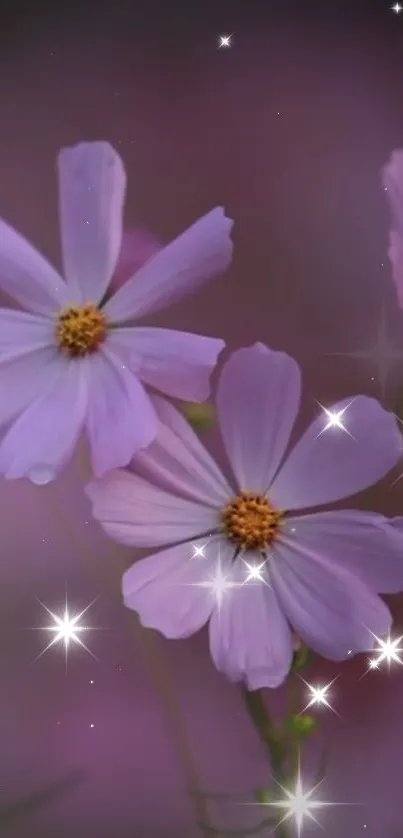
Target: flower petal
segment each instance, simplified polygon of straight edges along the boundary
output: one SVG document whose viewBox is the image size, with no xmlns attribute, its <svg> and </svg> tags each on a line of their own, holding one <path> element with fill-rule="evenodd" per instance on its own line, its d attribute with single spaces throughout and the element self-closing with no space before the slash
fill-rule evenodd
<svg viewBox="0 0 403 838">
<path fill-rule="evenodd" d="M 100 477 L 109 470 L 127 465 L 137 451 L 149 444 L 155 436 L 157 430 L 155 413 L 150 401 L 138 379 L 112 352 L 105 348 L 90 359 L 89 398 L 86 425 L 91 449 L 93 466 L 95 475 Z"/>
<path fill-rule="evenodd" d="M 134 327 L 122 329 L 111 329 L 110 334 L 110 345 L 115 340 L 119 343 L 125 342 L 131 357 L 131 362 L 138 371 L 138 376 L 146 384 L 172 397 L 195 402 L 206 400 L 210 393 L 210 377 L 217 362 L 218 356 L 225 346 L 223 340 L 178 331 L 159 328 L 143 328 Z"/>
<path fill-rule="evenodd" d="M 293 359 L 284 353 L 272 351 L 258 342 L 253 346 L 236 351 L 225 365 L 219 381 L 217 396 L 217 405 L 220 427 L 227 455 L 240 488 L 247 490 L 265 491 L 274 476 L 283 457 L 298 412 L 301 388 L 299 367 Z"/>
<path fill-rule="evenodd" d="M 133 460 L 133 467 L 148 479 L 156 482 L 164 488 L 219 510 L 227 505 L 234 493 L 216 464 L 183 417 L 174 407 L 160 397 L 154 397 L 152 401 L 159 419 L 156 440 L 144 451 L 139 453 Z"/>
<path fill-rule="evenodd" d="M 365 396 L 358 396 L 350 400 L 346 399 L 333 406 L 332 413 L 339 414 L 343 411 L 342 421 L 346 430 L 335 426 L 324 430 L 328 420 L 323 414 L 314 421 L 291 452 L 270 488 L 270 497 L 274 505 L 287 510 L 307 508 L 330 503 L 355 494 L 377 482 L 397 463 L 401 456 L 401 438 L 395 417 L 383 409 L 379 402 Z"/>
<path fill-rule="evenodd" d="M 0 363 L 0 426 L 4 426 L 22 412 L 26 407 L 37 399 L 39 395 L 60 376 L 60 359 L 53 347 L 34 351 Z"/>
<path fill-rule="evenodd" d="M 240 585 L 224 593 L 222 603 L 214 611 L 209 624 L 210 648 L 213 660 L 218 670 L 222 672 L 232 681 L 245 681 L 248 688 L 252 690 L 268 687 L 277 687 L 283 682 L 289 671 L 293 656 L 293 646 L 291 632 L 279 606 L 277 596 L 271 588 L 263 582 L 245 582 L 245 570 L 242 564 L 242 560 L 238 558 L 234 563 L 232 577 L 235 584 Z"/>
<path fill-rule="evenodd" d="M 392 267 L 392 277 L 395 285 L 398 302 L 400 308 L 403 308 L 403 235 L 400 235 L 392 231 L 389 235 L 388 257 Z"/>
<path fill-rule="evenodd" d="M 291 625 L 307 646 L 325 657 L 335 661 L 346 659 L 351 651 L 368 651 L 374 647 L 374 636 L 383 637 L 390 630 L 392 619 L 390 612 L 385 603 L 360 580 L 343 568 L 331 566 L 316 553 L 304 550 L 304 546 L 297 541 L 291 541 L 284 536 L 275 542 L 270 565 L 270 582 L 277 595 L 282 609 Z"/>
<path fill-rule="evenodd" d="M 86 491 L 93 505 L 93 517 L 100 522 L 104 530 L 115 540 L 130 546 L 141 547 L 154 547 L 195 538 L 216 530 L 219 522 L 217 514 L 210 508 L 175 496 L 152 485 L 147 481 L 132 473 L 122 470 L 116 470 L 106 475 L 103 479 L 94 481 L 88 485 Z"/>
<path fill-rule="evenodd" d="M 382 173 L 382 177 L 383 185 L 387 194 L 387 198 L 392 216 L 393 229 L 397 232 L 403 235 L 403 150 L 399 149 L 393 151 L 388 162 L 384 167 Z"/>
<path fill-rule="evenodd" d="M 120 287 L 153 256 L 164 246 L 151 234 L 145 230 L 139 229 L 124 230 L 122 236 L 121 248 L 114 274 L 108 288 L 108 294 L 115 291 Z"/>
<path fill-rule="evenodd" d="M 231 261 L 233 245 L 229 236 L 233 222 L 225 216 L 222 208 L 217 207 L 199 220 L 173 241 L 157 253 L 132 277 L 125 283 L 107 303 L 104 310 L 109 319 L 115 322 L 126 322 L 162 308 L 188 293 L 193 292 L 200 285 L 214 276 L 225 271 Z"/>
<path fill-rule="evenodd" d="M 372 591 L 378 593 L 396 593 L 403 590 L 403 529 L 393 526 L 394 522 L 376 513 L 353 510 L 341 510 L 316 513 L 292 518 L 288 517 L 282 530 L 290 543 L 296 543 L 298 547 L 308 558 L 311 554 L 316 555 L 330 566 L 343 569 L 357 577 Z"/>
<path fill-rule="evenodd" d="M 160 422 L 172 430 L 172 431 L 193 454 L 199 460 L 203 462 L 209 462 L 209 468 L 222 480 L 221 472 L 213 459 L 208 453 L 195 432 L 181 411 L 177 409 L 168 401 L 160 396 L 156 395 L 152 397 L 152 401 L 157 413 Z M 225 480 L 225 492 L 228 485 Z"/>
<path fill-rule="evenodd" d="M 137 562 L 124 574 L 122 581 L 122 589 L 124 604 L 138 613 L 142 624 L 146 627 L 156 629 L 168 638 L 185 638 L 195 633 L 207 622 L 214 606 L 214 601 L 209 590 L 200 583 L 205 580 L 212 568 L 212 560 L 207 558 L 192 558 L 192 546 L 198 546 L 202 546 L 197 542 L 193 545 L 187 543 L 175 546 Z"/>
<path fill-rule="evenodd" d="M 0 362 L 12 360 L 30 352 L 54 345 L 53 326 L 51 319 L 12 309 L 0 308 Z"/>
<path fill-rule="evenodd" d="M 0 219 L 0 289 L 29 310 L 36 313 L 48 316 L 53 316 L 54 312 L 68 303 L 70 295 L 66 284 L 56 271 L 36 249 L 16 231 Z"/>
<path fill-rule="evenodd" d="M 387 164 L 384 168 L 382 174 L 382 178 L 386 196 L 388 201 L 392 217 L 392 230 L 389 235 L 389 246 L 388 255 L 391 263 L 393 280 L 395 284 L 400 307 L 403 307 L 403 150 L 398 150 L 393 152 Z"/>
<path fill-rule="evenodd" d="M 50 383 L 46 380 L 44 392 L 22 413 L 9 430 L 0 446 L 0 470 L 9 480 L 27 476 L 34 482 L 39 471 L 49 476 L 40 482 L 49 482 L 55 478 L 56 472 L 70 459 L 85 417 L 87 398 L 86 364 L 78 360 L 73 362 L 58 358 L 59 374 Z"/>
<path fill-rule="evenodd" d="M 81 143 L 62 150 L 58 158 L 60 214 L 64 271 L 67 282 L 78 301 L 91 301 L 96 304 L 102 300 L 116 265 L 121 245 L 123 208 L 126 185 L 126 176 L 121 158 L 109 143 L 105 142 Z"/>
</svg>

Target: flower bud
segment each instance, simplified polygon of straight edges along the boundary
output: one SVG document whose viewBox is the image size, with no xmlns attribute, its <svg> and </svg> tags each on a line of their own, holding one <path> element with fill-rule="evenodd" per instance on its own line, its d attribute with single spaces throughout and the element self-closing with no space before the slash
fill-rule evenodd
<svg viewBox="0 0 403 838">
<path fill-rule="evenodd" d="M 294 645 L 294 655 L 292 667 L 292 671 L 296 672 L 300 670 L 306 666 L 308 662 L 310 656 L 310 652 L 308 648 L 300 642 L 299 646 Z"/>
<path fill-rule="evenodd" d="M 263 804 L 268 804 L 271 802 L 272 798 L 268 790 L 264 788 L 259 788 L 255 790 L 254 795 L 257 802 Z"/>
<path fill-rule="evenodd" d="M 182 410 L 186 419 L 196 431 L 207 431 L 212 425 L 215 418 L 215 412 L 213 407 L 208 401 L 200 404 L 186 402 L 182 404 Z"/>
<path fill-rule="evenodd" d="M 305 713 L 297 715 L 292 715 L 287 719 L 288 726 L 294 734 L 299 738 L 306 738 L 315 730 L 317 722 L 315 718 L 312 715 Z"/>
</svg>

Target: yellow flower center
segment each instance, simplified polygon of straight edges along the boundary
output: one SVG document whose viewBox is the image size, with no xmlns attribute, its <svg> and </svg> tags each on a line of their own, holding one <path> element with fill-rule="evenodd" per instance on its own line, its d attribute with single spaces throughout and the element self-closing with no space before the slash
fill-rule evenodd
<svg viewBox="0 0 403 838">
<path fill-rule="evenodd" d="M 276 536 L 282 513 L 272 507 L 265 497 L 258 494 L 248 493 L 242 493 L 230 502 L 222 511 L 222 524 L 227 537 L 243 549 L 256 549 L 265 550 Z"/>
<path fill-rule="evenodd" d="M 81 357 L 87 354 L 95 352 L 106 337 L 107 323 L 105 316 L 96 306 L 89 302 L 79 306 L 71 306 L 60 311 L 58 315 L 55 331 L 57 344 L 61 351 L 71 357 Z"/>
</svg>

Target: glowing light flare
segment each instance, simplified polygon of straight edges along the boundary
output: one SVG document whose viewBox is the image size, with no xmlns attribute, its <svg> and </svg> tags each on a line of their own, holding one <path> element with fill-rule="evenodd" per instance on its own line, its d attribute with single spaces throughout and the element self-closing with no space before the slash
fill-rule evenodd
<svg viewBox="0 0 403 838">
<path fill-rule="evenodd" d="M 305 788 L 302 780 L 300 762 L 300 758 L 298 754 L 297 774 L 294 785 L 288 788 L 283 785 L 273 778 L 276 784 L 283 793 L 282 799 L 274 800 L 268 798 L 258 803 L 248 803 L 239 805 L 256 806 L 284 810 L 284 815 L 278 822 L 274 832 L 287 820 L 293 820 L 296 828 L 296 835 L 301 838 L 304 826 L 308 819 L 321 826 L 314 814 L 315 810 L 338 806 L 357 805 L 356 803 L 335 802 L 322 800 L 318 800 L 314 795 L 325 779 L 324 777 L 311 788 Z"/>
<path fill-rule="evenodd" d="M 252 563 L 242 559 L 242 561 L 246 568 L 247 574 L 243 584 L 246 584 L 253 581 L 257 582 L 261 582 L 267 585 L 268 584 L 267 579 L 265 575 L 265 567 L 268 559 L 266 559 L 260 563 Z"/>
<path fill-rule="evenodd" d="M 193 554 L 192 558 L 205 558 L 205 552 L 206 545 L 198 545 L 194 544 L 193 546 L 192 544 L 193 550 Z"/>
<path fill-rule="evenodd" d="M 348 804 L 319 800 L 314 797 L 315 793 L 322 783 L 324 778 L 321 779 L 316 785 L 309 789 L 304 787 L 301 775 L 300 761 L 298 758 L 298 767 L 295 785 L 291 788 L 287 788 L 276 782 L 285 796 L 281 799 L 272 801 L 268 801 L 263 804 L 265 806 L 284 810 L 285 814 L 278 823 L 278 827 L 287 820 L 293 820 L 296 827 L 297 838 L 301 838 L 305 822 L 309 819 L 321 826 L 314 814 L 315 811 L 329 807 L 344 805 Z"/>
<path fill-rule="evenodd" d="M 398 14 L 402 11 L 403 7 L 400 3 L 396 2 L 392 7 L 391 5 L 391 10 Z"/>
<path fill-rule="evenodd" d="M 223 34 L 218 37 L 218 48 L 228 48 L 232 46 L 232 34 Z"/>
<path fill-rule="evenodd" d="M 352 434 L 347 429 L 343 422 L 344 415 L 353 402 L 353 400 L 342 409 L 337 411 L 329 409 L 324 406 L 319 402 L 318 403 L 324 413 L 327 420 L 327 423 L 323 429 L 319 433 L 316 438 L 317 439 L 324 433 L 330 429 L 337 429 L 341 430 L 353 438 Z"/>
<path fill-rule="evenodd" d="M 375 640 L 378 645 L 378 648 L 374 648 L 371 652 L 375 653 L 375 657 L 370 658 L 368 662 L 368 670 L 378 669 L 381 664 L 387 662 L 389 671 L 392 663 L 397 663 L 403 666 L 403 660 L 401 656 L 403 653 L 403 647 L 399 645 L 403 640 L 403 635 L 393 638 L 389 635 L 385 640 L 374 635 Z"/>
<path fill-rule="evenodd" d="M 38 600 L 41 605 L 53 620 L 53 624 L 40 627 L 40 629 L 53 633 L 54 637 L 37 657 L 34 662 L 44 655 L 52 646 L 59 644 L 64 645 L 67 668 L 68 651 L 72 645 L 78 645 L 85 649 L 91 656 L 95 658 L 95 656 L 82 640 L 79 635 L 83 632 L 90 630 L 90 626 L 82 625 L 81 621 L 83 617 L 96 600 L 92 601 L 81 611 L 73 615 L 69 609 L 66 595 L 65 609 L 60 615 L 53 612 L 42 602 Z"/>
<path fill-rule="evenodd" d="M 204 588 L 210 591 L 215 601 L 216 605 L 220 608 L 222 604 L 224 596 L 232 589 L 239 586 L 239 583 L 234 582 L 230 577 L 229 574 L 224 572 L 222 566 L 220 557 L 219 556 L 213 574 L 207 579 L 197 583 L 193 583 L 196 587 Z"/>
<path fill-rule="evenodd" d="M 298 838 L 300 838 L 302 833 L 305 820 L 308 818 L 313 821 L 319 826 L 319 822 L 313 813 L 313 811 L 331 804 L 321 801 L 313 800 L 313 795 L 320 784 L 316 785 L 312 789 L 306 790 L 303 787 L 300 773 L 299 771 L 294 789 L 290 790 L 280 786 L 286 797 L 282 800 L 274 801 L 271 805 L 276 808 L 285 809 L 285 816 L 279 821 L 278 826 L 290 819 L 294 820 L 296 826 Z"/>
<path fill-rule="evenodd" d="M 403 360 L 403 350 L 395 346 L 393 342 L 389 339 L 388 326 L 384 303 L 381 309 L 381 313 L 376 336 L 373 345 L 367 348 L 354 350 L 347 352 L 338 352 L 328 353 L 332 356 L 350 358 L 369 362 L 376 368 L 382 396 L 383 399 L 386 393 L 388 378 L 394 364 Z"/>
<path fill-rule="evenodd" d="M 309 683 L 301 676 L 299 676 L 308 689 L 308 702 L 299 715 L 301 715 L 308 709 L 314 706 L 323 706 L 329 709 L 338 716 L 340 715 L 337 712 L 332 706 L 329 700 L 330 698 L 330 690 L 332 686 L 339 677 L 339 674 L 335 678 L 325 685 L 314 685 Z"/>
<path fill-rule="evenodd" d="M 213 567 L 209 560 L 207 564 L 207 578 L 197 582 L 183 583 L 186 586 L 202 588 L 206 590 L 210 593 L 219 609 L 220 609 L 224 598 L 231 589 L 241 587 L 240 583 L 234 581 L 231 574 L 232 565 L 227 565 L 224 569 L 222 564 L 219 547 L 217 559 Z"/>
</svg>

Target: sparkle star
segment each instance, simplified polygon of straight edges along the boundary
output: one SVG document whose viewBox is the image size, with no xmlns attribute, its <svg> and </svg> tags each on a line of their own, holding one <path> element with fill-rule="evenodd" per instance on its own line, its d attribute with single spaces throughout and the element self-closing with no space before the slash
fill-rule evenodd
<svg viewBox="0 0 403 838">
<path fill-rule="evenodd" d="M 397 663 L 403 666 L 403 662 L 401 655 L 403 652 L 403 648 L 399 645 L 403 639 L 403 635 L 393 639 L 389 636 L 384 640 L 375 636 L 375 639 L 378 644 L 378 648 L 374 648 L 373 651 L 377 655 L 369 660 L 369 669 L 375 669 L 379 668 L 379 665 L 385 662 L 388 664 L 389 670 L 392 663 Z"/>
<path fill-rule="evenodd" d="M 247 570 L 247 575 L 245 579 L 245 584 L 251 581 L 258 581 L 267 584 L 264 573 L 264 569 L 266 564 L 267 559 L 257 565 L 257 563 L 253 564 L 245 560 L 242 560 Z"/>
<path fill-rule="evenodd" d="M 220 35 L 218 39 L 218 48 L 229 48 L 232 44 L 232 35 L 230 34 L 223 34 L 225 35 Z"/>
<path fill-rule="evenodd" d="M 211 591 L 217 605 L 220 609 L 224 597 L 228 591 L 237 586 L 237 583 L 234 582 L 223 572 L 220 559 L 218 559 L 214 573 L 210 578 L 201 582 L 195 584 L 199 587 L 205 588 Z"/>
<path fill-rule="evenodd" d="M 278 827 L 287 820 L 293 819 L 296 827 L 298 838 L 301 838 L 303 830 L 304 822 L 309 819 L 320 825 L 313 812 L 326 807 L 344 804 L 336 804 L 329 802 L 316 800 L 313 796 L 321 784 L 322 780 L 310 789 L 304 789 L 301 776 L 300 763 L 298 760 L 298 770 L 295 785 L 292 789 L 288 789 L 277 783 L 284 794 L 284 798 L 280 800 L 270 802 L 264 805 L 285 810 L 285 815 L 279 822 Z"/>
<path fill-rule="evenodd" d="M 393 363 L 403 361 L 403 351 L 397 347 L 389 340 L 386 316 L 384 306 L 382 306 L 375 342 L 371 346 L 366 349 L 359 349 L 348 352 L 339 352 L 329 353 L 329 355 L 350 358 L 355 358 L 370 362 L 377 370 L 382 399 L 385 397 L 386 388 L 388 376 Z"/>
<path fill-rule="evenodd" d="M 336 411 L 326 408 L 322 404 L 318 402 L 319 405 L 323 411 L 327 420 L 327 423 L 320 433 L 315 437 L 318 438 L 324 433 L 330 429 L 340 429 L 351 437 L 353 438 L 352 435 L 345 426 L 343 422 L 343 417 L 347 410 L 351 406 L 352 402 L 346 405 L 343 409 Z"/>
<path fill-rule="evenodd" d="M 198 582 L 188 583 L 187 584 L 193 587 L 203 588 L 210 592 L 214 599 L 218 609 L 220 609 L 224 598 L 232 588 L 240 587 L 239 583 L 233 581 L 230 575 L 230 567 L 227 572 L 223 570 L 220 553 L 218 553 L 218 557 L 212 574 L 206 579 Z"/>
<path fill-rule="evenodd" d="M 396 14 L 399 14 L 402 10 L 403 7 L 399 4 L 401 3 L 396 2 L 391 8 Z"/>
<path fill-rule="evenodd" d="M 197 557 L 205 558 L 205 549 L 206 545 L 202 545 L 192 545 L 193 547 L 193 554 L 192 558 L 199 558 Z"/>
<path fill-rule="evenodd" d="M 80 633 L 90 630 L 89 626 L 82 625 L 80 621 L 84 615 L 95 602 L 95 599 L 80 612 L 73 615 L 69 610 L 68 604 L 66 595 L 65 608 L 63 614 L 57 614 L 53 612 L 43 603 L 39 600 L 41 605 L 53 620 L 53 624 L 46 626 L 40 628 L 55 634 L 50 642 L 35 660 L 37 660 L 54 645 L 60 644 L 64 645 L 67 668 L 68 651 L 73 644 L 83 647 L 92 657 L 96 657 L 92 653 L 79 637 Z"/>
<path fill-rule="evenodd" d="M 302 680 L 307 687 L 309 692 L 308 694 L 309 700 L 300 715 L 313 706 L 325 706 L 337 715 L 337 713 L 331 705 L 329 701 L 330 697 L 330 693 L 329 692 L 331 687 L 335 682 L 339 676 L 337 676 L 327 684 L 321 686 L 317 685 L 309 684 L 305 679 L 300 676 Z"/>
</svg>

